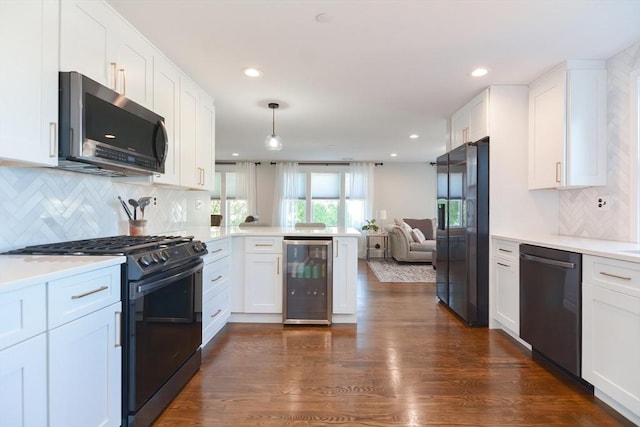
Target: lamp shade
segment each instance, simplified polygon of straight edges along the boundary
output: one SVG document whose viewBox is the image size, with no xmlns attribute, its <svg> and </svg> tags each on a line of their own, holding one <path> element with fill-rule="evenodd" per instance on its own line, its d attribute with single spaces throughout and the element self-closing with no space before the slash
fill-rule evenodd
<svg viewBox="0 0 640 427">
<path fill-rule="evenodd" d="M 282 144 L 280 136 L 272 134 L 266 137 L 265 142 L 265 148 L 270 151 L 280 151 L 282 148 Z"/>
<path fill-rule="evenodd" d="M 379 210 L 378 215 L 378 219 L 382 220 L 386 220 L 387 218 L 387 211 L 385 210 Z"/>
</svg>

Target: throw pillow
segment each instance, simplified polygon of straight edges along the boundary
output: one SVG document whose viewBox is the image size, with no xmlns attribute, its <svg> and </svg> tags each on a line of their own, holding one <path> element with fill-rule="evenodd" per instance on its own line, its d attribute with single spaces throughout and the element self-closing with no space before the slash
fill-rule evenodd
<svg viewBox="0 0 640 427">
<path fill-rule="evenodd" d="M 412 227 L 408 225 L 409 224 L 403 222 L 400 227 L 408 233 L 410 234 L 412 230 Z"/>
<path fill-rule="evenodd" d="M 422 244 L 426 240 L 424 235 L 421 231 L 420 229 L 414 228 L 411 233 L 412 236 L 415 242 Z"/>
<path fill-rule="evenodd" d="M 416 219 L 404 218 L 404 222 L 412 228 L 416 229 L 415 228 L 419 229 L 427 240 L 434 240 L 433 229 L 433 224 L 431 219 Z"/>
<path fill-rule="evenodd" d="M 398 226 L 403 226 L 401 225 L 405 222 L 403 221 L 402 220 L 398 218 L 394 218 L 394 224 Z"/>
</svg>

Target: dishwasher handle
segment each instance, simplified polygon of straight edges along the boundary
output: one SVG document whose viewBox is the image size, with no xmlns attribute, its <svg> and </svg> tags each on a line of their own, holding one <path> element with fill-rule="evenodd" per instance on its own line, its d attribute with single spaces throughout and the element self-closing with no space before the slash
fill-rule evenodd
<svg viewBox="0 0 640 427">
<path fill-rule="evenodd" d="M 527 254 L 520 252 L 520 258 L 530 261 L 537 262 L 558 267 L 569 269 L 575 269 L 576 265 L 575 263 L 556 260 L 537 256 Z"/>
</svg>

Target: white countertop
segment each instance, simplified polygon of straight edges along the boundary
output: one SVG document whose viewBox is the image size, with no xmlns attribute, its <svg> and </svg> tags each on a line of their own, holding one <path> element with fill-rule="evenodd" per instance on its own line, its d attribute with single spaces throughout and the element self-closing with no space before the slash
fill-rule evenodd
<svg viewBox="0 0 640 427">
<path fill-rule="evenodd" d="M 109 266 L 121 264 L 126 261 L 126 257 L 122 256 L 65 256 L 43 255 L 0 255 L 0 292 L 8 292 L 20 287 L 41 283 Z"/>
<path fill-rule="evenodd" d="M 207 227 L 183 230 L 172 232 L 172 234 L 191 235 L 196 239 L 208 242 L 231 236 L 272 236 L 295 237 L 360 237 L 361 233 L 354 228 L 338 227 L 327 227 L 321 230 L 313 229 L 297 229 L 289 227 L 266 227 L 262 226 L 246 227 L 242 228 L 236 226 L 232 227 Z"/>
<path fill-rule="evenodd" d="M 535 245 L 585 254 L 635 262 L 640 264 L 640 244 L 625 242 L 594 239 L 569 236 L 555 235 L 528 235 L 524 234 L 516 235 L 510 235 L 492 234 L 492 237 L 515 242 Z"/>
</svg>

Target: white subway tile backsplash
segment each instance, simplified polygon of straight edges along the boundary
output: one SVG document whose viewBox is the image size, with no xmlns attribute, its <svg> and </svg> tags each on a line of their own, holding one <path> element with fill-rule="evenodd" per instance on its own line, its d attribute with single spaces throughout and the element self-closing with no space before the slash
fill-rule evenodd
<svg viewBox="0 0 640 427">
<path fill-rule="evenodd" d="M 159 187 L 146 184 L 131 184 L 122 180 L 45 168 L 24 168 L 0 167 L 0 252 L 35 244 L 127 234 L 128 230 L 127 217 L 117 197 L 119 194 L 126 202 L 129 198 L 138 199 L 144 196 L 155 197 L 156 201 L 145 209 L 145 217 L 148 221 L 147 233 L 154 234 L 208 225 L 210 220 L 208 204 L 201 210 L 195 210 L 195 199 L 208 201 L 210 195 L 205 191 L 189 191 L 167 187 Z"/>
</svg>

